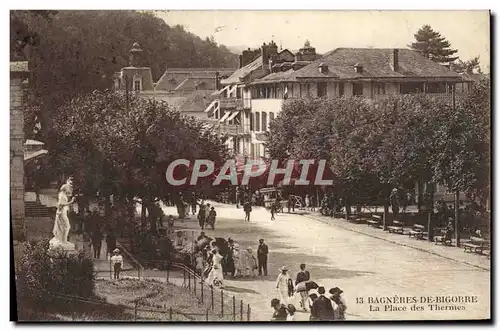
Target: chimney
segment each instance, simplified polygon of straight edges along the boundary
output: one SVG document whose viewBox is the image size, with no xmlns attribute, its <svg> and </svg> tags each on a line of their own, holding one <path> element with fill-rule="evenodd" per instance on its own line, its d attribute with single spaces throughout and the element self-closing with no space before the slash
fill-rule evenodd
<svg viewBox="0 0 500 331">
<path fill-rule="evenodd" d="M 274 55 L 278 53 L 278 48 L 276 44 L 272 41 L 271 42 L 271 43 L 266 45 L 264 42 L 261 48 L 262 64 L 264 67 L 269 64 L 269 59 L 271 55 Z"/>
<path fill-rule="evenodd" d="M 220 76 L 219 72 L 215 72 L 215 89 L 218 91 L 220 88 Z"/>
<path fill-rule="evenodd" d="M 399 50 L 397 49 L 393 49 L 390 58 L 390 65 L 393 71 L 397 72 L 399 69 Z"/>
<path fill-rule="evenodd" d="M 238 66 L 238 68 L 242 68 L 243 64 L 242 66 L 243 62 L 243 55 L 239 55 Z"/>
</svg>

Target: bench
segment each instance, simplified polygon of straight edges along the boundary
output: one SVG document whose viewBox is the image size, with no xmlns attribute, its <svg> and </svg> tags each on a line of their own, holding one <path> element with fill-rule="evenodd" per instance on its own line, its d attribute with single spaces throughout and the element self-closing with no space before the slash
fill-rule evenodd
<svg viewBox="0 0 500 331">
<path fill-rule="evenodd" d="M 403 223 L 399 221 L 393 221 L 393 225 L 388 227 L 387 226 L 389 233 L 395 233 L 404 234 L 404 232 Z"/>
<path fill-rule="evenodd" d="M 445 246 L 451 246 L 452 242 L 451 238 L 447 238 L 446 236 L 442 235 L 438 236 L 434 236 L 434 241 L 436 245 L 439 244 L 441 244 Z"/>
<path fill-rule="evenodd" d="M 425 226 L 418 224 L 414 224 L 412 228 L 409 232 L 409 234 L 408 232 L 409 238 L 413 237 L 417 239 L 421 239 L 422 240 L 425 233 L 427 233 L 423 231 L 425 231 Z"/>
<path fill-rule="evenodd" d="M 464 252 L 474 252 L 478 254 L 482 254 L 484 250 L 485 251 L 491 250 L 490 249 L 490 243 L 489 241 L 482 238 L 474 237 L 470 237 L 470 242 L 466 243 L 463 244 L 464 250 Z"/>
<path fill-rule="evenodd" d="M 365 220 L 361 218 L 362 217 L 358 214 L 353 214 L 348 217 L 348 221 L 354 223 L 361 223 L 365 222 Z"/>
<path fill-rule="evenodd" d="M 380 224 L 382 220 L 382 216 L 378 215 L 372 215 L 372 220 L 367 220 L 367 225 L 369 226 L 378 227 L 376 228 L 380 227 Z"/>
</svg>

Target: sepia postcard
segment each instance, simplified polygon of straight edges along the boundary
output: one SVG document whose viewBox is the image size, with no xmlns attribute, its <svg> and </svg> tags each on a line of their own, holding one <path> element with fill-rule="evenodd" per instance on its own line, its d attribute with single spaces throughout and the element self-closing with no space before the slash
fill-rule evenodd
<svg viewBox="0 0 500 331">
<path fill-rule="evenodd" d="M 491 134 L 490 11 L 328 11 L 10 10 L 10 139 L 11 285 L 12 321 L 121 322 L 278 322 L 435 321 L 491 321 Z"/>
</svg>

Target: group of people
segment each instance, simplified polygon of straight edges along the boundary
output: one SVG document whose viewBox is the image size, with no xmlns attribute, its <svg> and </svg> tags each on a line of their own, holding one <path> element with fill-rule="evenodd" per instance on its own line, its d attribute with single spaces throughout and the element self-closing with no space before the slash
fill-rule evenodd
<svg viewBox="0 0 500 331">
<path fill-rule="evenodd" d="M 275 308 L 272 318 L 273 321 L 291 321 L 295 320 L 295 312 L 297 311 L 294 305 L 290 303 L 291 299 L 297 295 L 300 295 L 300 307 L 304 312 L 310 311 L 310 320 L 324 321 L 341 320 L 345 320 L 345 313 L 347 306 L 342 296 L 343 291 L 337 287 L 331 288 L 329 291 L 330 297 L 326 296 L 324 287 L 318 285 L 312 281 L 310 273 L 306 268 L 306 264 L 301 264 L 294 283 L 288 272 L 290 270 L 285 266 L 282 267 L 276 281 L 276 288 L 280 299 L 274 297 L 271 301 L 271 307 Z M 317 293 L 309 293 L 312 289 L 317 289 Z"/>
<path fill-rule="evenodd" d="M 256 256 L 251 246 L 241 250 L 240 245 L 231 238 L 227 240 L 228 247 L 218 247 L 223 245 L 223 240 L 220 240 L 218 245 L 217 240 L 213 240 L 201 250 L 196 253 L 195 264 L 196 271 L 205 278 L 205 282 L 210 286 L 223 288 L 224 279 L 225 275 L 233 278 L 246 277 L 261 275 L 267 276 L 267 264 L 268 246 L 264 243 L 264 239 L 260 239 Z M 203 231 L 197 239 L 197 242 L 202 242 L 206 237 Z"/>
</svg>

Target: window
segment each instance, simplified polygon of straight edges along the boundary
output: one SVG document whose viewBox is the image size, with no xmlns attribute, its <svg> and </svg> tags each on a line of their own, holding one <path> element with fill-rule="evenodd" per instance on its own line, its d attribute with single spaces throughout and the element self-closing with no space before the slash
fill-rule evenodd
<svg viewBox="0 0 500 331">
<path fill-rule="evenodd" d="M 375 83 L 374 86 L 374 94 L 379 95 L 381 95 L 385 94 L 385 84 L 383 83 Z"/>
<path fill-rule="evenodd" d="M 353 95 L 356 96 L 362 96 L 363 94 L 363 84 L 361 83 L 353 83 Z"/>
<path fill-rule="evenodd" d="M 400 85 L 400 93 L 403 94 L 408 94 L 421 93 L 424 91 L 423 84 L 424 83 L 403 83 L 401 84 Z"/>
<path fill-rule="evenodd" d="M 317 83 L 317 96 L 320 97 L 325 97 L 327 94 L 327 84 L 324 82 L 319 82 L 321 83 Z"/>
<path fill-rule="evenodd" d="M 272 112 L 271 111 L 269 115 L 270 115 L 269 123 L 270 122 L 271 123 L 274 119 L 275 118 L 275 114 Z"/>
<path fill-rule="evenodd" d="M 254 128 L 256 132 L 261 131 L 260 126 L 260 113 L 258 112 L 256 112 L 255 115 Z"/>
<path fill-rule="evenodd" d="M 250 113 L 249 119 L 250 123 L 250 130 L 253 131 L 254 131 L 254 115 L 253 117 Z"/>
<path fill-rule="evenodd" d="M 251 157 L 255 157 L 255 144 L 251 143 L 250 146 L 251 148 L 250 153 Z"/>
<path fill-rule="evenodd" d="M 134 80 L 134 91 L 140 91 L 141 89 L 141 82 L 136 80 L 135 82 Z"/>
<path fill-rule="evenodd" d="M 339 96 L 343 96 L 344 94 L 344 83 L 339 83 Z"/>
<path fill-rule="evenodd" d="M 142 89 L 142 80 L 140 75 L 139 74 L 135 74 L 133 77 L 133 90 L 136 91 L 141 91 Z"/>
<path fill-rule="evenodd" d="M 307 96 L 310 96 L 310 88 L 311 88 L 310 84 L 306 84 L 306 90 Z"/>
<path fill-rule="evenodd" d="M 267 114 L 266 112 L 262 112 L 262 131 L 266 131 L 268 130 L 267 127 L 268 127 L 267 122 Z"/>
<path fill-rule="evenodd" d="M 447 93 L 447 84 L 443 82 L 437 82 L 435 83 L 426 83 L 425 85 L 426 93 Z"/>
</svg>

